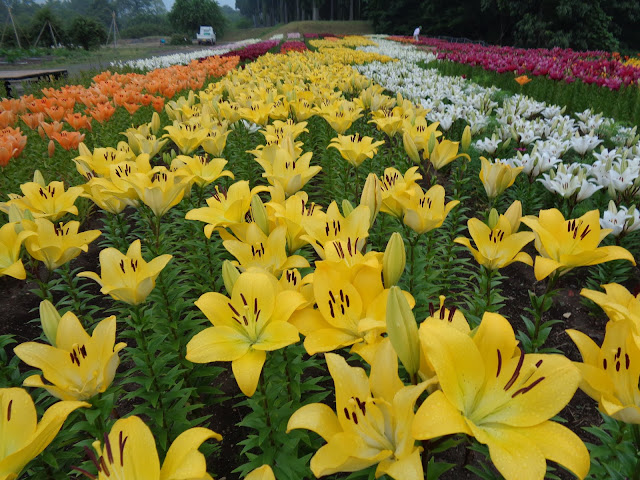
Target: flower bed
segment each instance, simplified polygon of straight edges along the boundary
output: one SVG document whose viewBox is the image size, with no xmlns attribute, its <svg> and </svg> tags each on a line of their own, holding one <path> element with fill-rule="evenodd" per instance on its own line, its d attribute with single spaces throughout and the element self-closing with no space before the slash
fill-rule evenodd
<svg viewBox="0 0 640 480">
<path fill-rule="evenodd" d="M 57 152 L 56 173 L 46 164 L 39 173 L 21 169 L 22 156 L 3 169 L 3 190 L 14 193 L 0 204 L 6 216 L 0 229 L 0 286 L 11 300 L 0 314 L 0 383 L 0 406 L 3 423 L 14 436 L 0 435 L 0 450 L 20 459 L 6 467 L 10 475 L 63 480 L 74 470 L 87 476 L 137 478 L 142 470 L 160 478 L 223 476 L 256 479 L 360 476 L 418 480 L 428 475 L 452 480 L 468 475 L 542 479 L 545 474 L 606 477 L 613 468 L 624 478 L 638 470 L 637 397 L 638 267 L 640 240 L 632 203 L 638 196 L 637 176 L 617 168 L 640 168 L 637 133 L 589 111 L 570 118 L 560 108 L 441 75 L 416 65 L 430 54 L 381 40 L 361 51 L 341 47 L 263 56 L 199 90 L 174 99 L 133 128 L 114 117 L 78 154 Z M 23 435 L 15 435 L 24 423 L 33 427 Z M 576 393 L 580 387 L 596 401 Z"/>
<path fill-rule="evenodd" d="M 469 65 L 482 66 L 485 70 L 494 71 L 499 73 L 514 72 L 520 75 L 525 74 L 544 77 L 569 83 L 578 79 L 587 84 L 594 84 L 616 90 L 623 86 L 636 85 L 640 77 L 640 68 L 621 62 L 619 54 L 600 51 L 574 51 L 570 49 L 526 49 L 511 47 L 487 46 L 471 43 L 454 43 L 436 39 L 421 37 L 416 44 L 432 46 L 438 53 L 438 59 Z M 398 40 L 415 42 L 409 37 L 389 37 Z"/>
</svg>

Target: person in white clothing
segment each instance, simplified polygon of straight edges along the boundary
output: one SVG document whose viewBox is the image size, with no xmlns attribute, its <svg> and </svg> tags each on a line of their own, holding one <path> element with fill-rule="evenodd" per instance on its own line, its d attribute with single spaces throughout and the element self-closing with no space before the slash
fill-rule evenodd
<svg viewBox="0 0 640 480">
<path fill-rule="evenodd" d="M 414 30 L 413 35 L 413 37 L 415 41 L 418 41 L 418 38 L 421 30 L 421 26 L 419 26 Z"/>
</svg>

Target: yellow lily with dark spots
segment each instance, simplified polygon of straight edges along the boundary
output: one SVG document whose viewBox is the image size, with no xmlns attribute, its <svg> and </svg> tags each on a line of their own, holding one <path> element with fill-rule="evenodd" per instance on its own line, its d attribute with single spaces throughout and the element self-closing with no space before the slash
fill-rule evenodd
<svg viewBox="0 0 640 480">
<path fill-rule="evenodd" d="M 336 202 L 332 201 L 326 212 L 319 212 L 308 218 L 304 225 L 307 234 L 299 237 L 311 244 L 321 258 L 326 258 L 325 247 L 334 240 L 341 240 L 348 244 L 350 248 L 359 251 L 364 247 L 368 233 L 370 222 L 370 209 L 365 205 L 359 205 L 349 214 L 345 216 L 341 214 Z"/>
<path fill-rule="evenodd" d="M 48 408 L 38 424 L 36 409 L 33 401 L 27 392 L 20 388 L 1 388 L 0 393 L 0 480 L 14 480 L 18 478 L 25 466 L 51 443 L 61 428 L 68 415 L 78 408 L 83 407 L 90 407 L 89 403 L 74 401 L 61 401 Z"/>
<path fill-rule="evenodd" d="M 478 263 L 491 270 L 497 270 L 505 267 L 515 262 L 521 262 L 531 266 L 534 262 L 527 253 L 521 251 L 527 244 L 534 240 L 535 236 L 534 232 L 512 232 L 510 220 L 501 214 L 496 225 L 492 228 L 476 218 L 470 218 L 467 222 L 469 233 L 478 249 L 473 248 L 468 238 L 464 237 L 455 238 L 454 242 L 463 245 L 469 249 Z"/>
<path fill-rule="evenodd" d="M 88 251 L 88 244 L 95 240 L 102 232 L 98 230 L 92 230 L 79 233 L 78 230 L 80 223 L 76 221 L 72 221 L 65 224 L 61 223 L 57 225 L 44 218 L 38 218 L 33 221 L 29 220 L 22 220 L 23 230 L 33 233 L 25 237 L 24 244 L 29 254 L 35 259 L 43 262 L 49 270 L 53 270 L 75 258 L 83 251 Z"/>
<path fill-rule="evenodd" d="M 363 136 L 356 134 L 347 136 L 341 135 L 332 139 L 327 148 L 334 148 L 339 151 L 343 159 L 347 160 L 348 163 L 357 168 L 368 158 L 371 159 L 377 153 L 378 147 L 384 144 L 384 141 L 380 141 L 374 142 L 372 137 Z"/>
<path fill-rule="evenodd" d="M 224 240 L 223 245 L 237 260 L 239 268 L 243 271 L 253 267 L 261 268 L 279 278 L 282 271 L 292 268 L 304 268 L 309 267 L 308 261 L 300 255 L 294 255 L 288 256 L 286 250 L 286 226 L 281 226 L 276 228 L 267 236 L 255 222 L 240 225 L 236 230 L 240 235 L 240 240 L 233 238 Z"/>
<path fill-rule="evenodd" d="M 116 322 L 115 316 L 111 316 L 101 321 L 89 336 L 74 313 L 68 312 L 63 315 L 58 324 L 56 332 L 55 346 L 32 342 L 25 342 L 14 348 L 14 352 L 22 361 L 31 366 L 42 370 L 46 383 L 42 379 L 40 375 L 33 375 L 25 379 L 23 385 L 44 388 L 52 395 L 62 400 L 87 400 L 107 389 L 114 379 L 119 362 L 118 352 L 125 347 L 125 343 L 115 344 Z"/>
<path fill-rule="evenodd" d="M 187 189 L 191 187 L 191 174 L 187 177 L 178 174 L 169 170 L 165 167 L 155 167 L 152 171 L 147 174 L 143 173 L 134 173 L 128 176 L 128 183 L 132 186 L 140 200 L 151 209 L 156 217 L 161 217 L 173 207 L 179 203 L 185 195 Z"/>
<path fill-rule="evenodd" d="M 422 178 L 422 174 L 417 173 L 419 167 L 415 166 L 408 169 L 403 176 L 397 169 L 390 167 L 385 169 L 384 174 L 380 177 L 381 183 L 382 203 L 379 210 L 401 219 L 403 214 L 403 207 L 401 201 L 406 198 L 410 198 L 422 192 L 421 188 L 416 182 Z"/>
<path fill-rule="evenodd" d="M 227 227 L 244 222 L 251 205 L 251 198 L 256 194 L 262 191 L 266 191 L 267 187 L 259 186 L 250 189 L 248 181 L 238 181 L 231 185 L 227 191 L 216 188 L 216 193 L 206 200 L 208 206 L 191 210 L 186 214 L 185 218 L 189 220 L 198 220 L 206 223 L 204 230 L 205 235 L 208 239 L 217 227 Z"/>
<path fill-rule="evenodd" d="M 441 389 L 429 395 L 417 411 L 412 430 L 414 438 L 424 440 L 457 433 L 473 436 L 480 442 L 488 446 L 491 460 L 506 480 L 542 480 L 546 472 L 546 459 L 551 460 L 565 467 L 580 479 L 586 476 L 590 467 L 589 453 L 579 437 L 569 429 L 549 419 L 559 413 L 573 397 L 580 381 L 580 372 L 565 356 L 546 354 L 526 354 L 518 348 L 512 327 L 505 318 L 497 314 L 486 313 L 473 338 L 443 322 L 430 322 L 420 329 L 420 341 L 434 369 Z"/>
<path fill-rule="evenodd" d="M 179 124 L 179 123 L 164 128 L 168 133 L 164 134 L 162 138 L 168 138 L 172 140 L 178 148 L 182 155 L 188 155 L 194 152 L 203 142 L 208 137 L 209 131 L 204 128 L 189 124 Z"/>
<path fill-rule="evenodd" d="M 109 295 L 114 299 L 133 305 L 142 304 L 155 286 L 155 280 L 167 263 L 172 259 L 171 255 L 165 254 L 155 258 L 147 263 L 141 256 L 141 240 L 136 240 L 130 246 L 126 255 L 114 248 L 103 249 L 99 255 L 101 271 L 101 276 L 89 271 L 81 272 L 76 276 L 91 278 L 101 285 L 101 293 Z"/>
<path fill-rule="evenodd" d="M 222 440 L 221 435 L 207 428 L 195 427 L 187 430 L 179 435 L 170 446 L 161 468 L 154 437 L 150 430 L 138 416 L 131 416 L 116 421 L 102 442 L 96 441 L 92 444 L 96 454 L 90 453 L 90 458 L 97 471 L 96 475 L 75 466 L 76 470 L 90 478 L 102 480 L 213 480 L 206 470 L 206 459 L 198 449 L 208 439 Z"/>
<path fill-rule="evenodd" d="M 24 196 L 9 194 L 10 200 L 7 202 L 0 203 L 0 210 L 8 213 L 8 210 L 11 205 L 16 205 L 20 211 L 30 210 L 34 218 L 44 218 L 52 221 L 56 221 L 68 213 L 78 215 L 78 209 L 74 204 L 78 197 L 82 194 L 84 190 L 81 186 L 71 187 L 65 190 L 64 183 L 59 181 L 55 181 L 46 185 L 42 185 L 36 182 L 29 182 L 25 183 L 20 186 Z"/>
<path fill-rule="evenodd" d="M 574 363 L 580 371 L 582 375 L 580 387 L 585 393 L 598 402 L 600 410 L 611 417 L 626 423 L 640 424 L 640 388 L 637 381 L 640 376 L 640 338 L 631 322 L 627 321 L 608 321 L 603 343 L 600 347 L 586 335 L 576 330 L 565 330 L 580 351 L 583 361 Z"/>
<path fill-rule="evenodd" d="M 171 161 L 171 167 L 172 171 L 178 171 L 183 170 L 187 176 L 192 176 L 194 183 L 201 187 L 208 185 L 221 177 L 226 176 L 234 179 L 233 173 L 228 170 L 223 170 L 228 162 L 222 158 L 210 158 L 206 155 L 200 155 L 188 156 L 180 155 Z"/>
<path fill-rule="evenodd" d="M 432 230 L 441 226 L 451 210 L 460 203 L 457 199 L 445 204 L 445 191 L 443 187 L 439 185 L 435 185 L 425 192 L 418 186 L 413 196 L 399 198 L 403 208 L 403 222 L 418 234 L 422 234 Z"/>
<path fill-rule="evenodd" d="M 410 430 L 414 415 L 415 402 L 425 389 L 426 383 L 413 386 L 404 386 L 397 374 L 398 364 L 396 355 L 389 341 L 385 341 L 378 351 L 373 362 L 369 379 L 362 368 L 349 366 L 340 355 L 327 353 L 325 357 L 335 385 L 336 408 L 334 412 L 328 405 L 317 403 L 308 404 L 297 410 L 288 421 L 287 430 L 304 429 L 313 431 L 322 437 L 327 443 L 312 456 L 310 467 L 316 478 L 340 472 L 355 472 L 377 464 L 375 478 L 386 474 L 396 480 L 422 480 L 424 476 L 420 455 L 421 449 L 416 446 Z"/>
<path fill-rule="evenodd" d="M 623 247 L 615 246 L 597 247 L 603 238 L 612 231 L 608 229 L 601 229 L 599 221 L 600 215 L 598 210 L 589 211 L 579 218 L 566 220 L 558 209 L 540 210 L 538 217 L 528 216 L 522 218 L 522 222 L 531 228 L 536 235 L 535 245 L 539 255 L 535 260 L 534 272 L 537 280 L 542 280 L 557 270 L 561 275 L 576 267 L 595 265 L 614 260 L 623 259 L 636 264 L 632 254 Z"/>
<path fill-rule="evenodd" d="M 459 158 L 465 158 L 470 161 L 469 155 L 465 153 L 458 153 L 459 143 L 444 139 L 441 141 L 436 143 L 433 151 L 429 154 L 428 149 L 424 149 L 424 156 L 433 166 L 436 170 L 440 169 Z"/>
<path fill-rule="evenodd" d="M 233 372 L 239 387 L 245 395 L 252 396 L 255 392 L 266 356 L 266 352 L 280 349 L 297 342 L 299 338 L 298 330 L 289 321 L 291 315 L 307 301 L 300 293 L 290 290 L 282 290 L 274 276 L 263 271 L 243 272 L 234 283 L 230 298 L 215 292 L 204 293 L 195 303 L 211 322 L 214 326 L 205 329 L 194 336 L 187 345 L 187 360 L 196 363 L 205 363 L 219 361 L 231 361 Z"/>
</svg>

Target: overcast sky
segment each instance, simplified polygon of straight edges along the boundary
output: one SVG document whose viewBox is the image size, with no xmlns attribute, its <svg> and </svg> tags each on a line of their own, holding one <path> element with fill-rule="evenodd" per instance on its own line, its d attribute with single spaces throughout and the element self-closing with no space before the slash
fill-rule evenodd
<svg viewBox="0 0 640 480">
<path fill-rule="evenodd" d="M 221 5 L 227 5 L 235 9 L 235 0 L 215 0 Z M 164 0 L 165 5 L 168 11 L 169 10 L 170 10 L 174 2 L 174 0 Z"/>
</svg>

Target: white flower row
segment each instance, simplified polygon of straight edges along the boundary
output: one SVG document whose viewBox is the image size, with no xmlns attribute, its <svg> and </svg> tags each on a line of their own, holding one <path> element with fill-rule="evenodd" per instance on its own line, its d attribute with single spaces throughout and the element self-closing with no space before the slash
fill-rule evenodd
<svg viewBox="0 0 640 480">
<path fill-rule="evenodd" d="M 148 71 L 160 68 L 164 68 L 176 65 L 185 65 L 193 60 L 215 55 L 221 55 L 240 48 L 253 44 L 258 43 L 263 40 L 257 39 L 248 39 L 241 41 L 206 49 L 189 52 L 158 56 L 128 61 L 117 61 L 109 63 L 113 67 L 121 68 L 128 67 Z"/>
<path fill-rule="evenodd" d="M 530 153 L 517 153 L 516 157 L 496 161 L 523 167 L 523 172 L 532 180 L 542 174 L 543 178 L 539 180 L 550 192 L 580 201 L 589 197 L 599 190 L 606 190 L 611 197 L 628 199 L 640 196 L 640 144 L 636 129 L 618 126 L 614 120 L 588 110 L 576 114 L 572 117 L 564 114 L 566 107 L 546 104 L 522 95 L 507 96 L 500 107 L 493 99 L 499 90 L 495 87 L 485 88 L 460 77 L 450 77 L 442 75 L 434 69 L 424 69 L 415 64 L 424 59 L 425 53 L 410 45 L 404 45 L 375 38 L 379 46 L 360 49 L 399 58 L 400 62 L 383 64 L 376 62 L 356 67 L 359 72 L 371 78 L 386 89 L 398 93 L 430 110 L 426 117 L 433 122 L 439 122 L 441 130 L 448 130 L 455 120 L 462 118 L 470 125 L 473 134 L 477 135 L 485 130 L 491 117 L 497 121 L 497 127 L 491 136 L 477 140 L 474 145 L 479 150 L 493 156 L 510 141 L 522 148 L 533 147 Z M 613 214 L 611 206 L 602 221 L 604 228 L 613 228 L 608 219 L 615 217 L 620 227 L 614 229 L 614 234 L 638 228 L 637 209 L 620 206 Z M 572 150 L 581 156 L 584 163 L 562 164 L 562 157 Z M 601 146 L 599 153 L 595 150 L 613 130 L 614 134 L 610 139 L 617 146 L 609 151 Z"/>
</svg>

